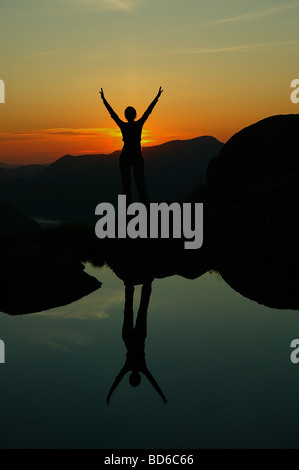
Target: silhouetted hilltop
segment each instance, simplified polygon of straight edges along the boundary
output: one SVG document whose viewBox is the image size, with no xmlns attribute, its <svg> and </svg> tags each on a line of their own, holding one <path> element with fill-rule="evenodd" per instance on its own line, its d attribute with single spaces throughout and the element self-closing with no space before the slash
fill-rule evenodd
<svg viewBox="0 0 299 470">
<path fill-rule="evenodd" d="M 1 162 L 0 163 L 0 168 L 4 168 L 8 169 L 13 168 L 20 166 L 21 165 L 16 164 L 12 164 Z"/>
<path fill-rule="evenodd" d="M 157 146 L 144 148 L 143 152 L 146 164 L 146 179 L 149 187 L 150 199 L 153 201 L 159 201 L 164 200 L 169 201 L 180 200 L 186 198 L 190 192 L 199 181 L 205 180 L 207 168 L 209 163 L 214 156 L 218 154 L 223 144 L 213 137 L 207 136 L 204 136 L 185 141 L 174 141 Z"/>
<path fill-rule="evenodd" d="M 42 230 L 41 226 L 36 222 L 23 214 L 9 204 L 0 201 L 0 233 L 30 232 L 34 232 Z"/>
<path fill-rule="evenodd" d="M 46 165 L 33 164 L 29 165 L 12 165 L 14 166 L 2 164 L 0 162 L 0 183 L 13 179 L 18 178 L 29 178 L 33 177 L 45 169 Z"/>
<path fill-rule="evenodd" d="M 67 155 L 59 159 L 31 179 L 19 178 L 5 182 L 0 185 L 0 198 L 9 202 L 26 214 L 30 216 L 61 220 L 95 222 L 94 210 L 97 204 L 104 201 L 116 204 L 118 195 L 121 191 L 118 160 L 119 152 L 115 152 L 109 155 L 93 155 L 75 156 Z M 193 187 L 197 179 L 205 174 L 208 163 L 219 151 L 223 144 L 212 137 L 201 137 L 187 141 L 178 141 L 144 149 L 144 154 L 146 165 L 146 177 L 151 201 L 168 200 L 178 200 L 186 197 Z"/>
</svg>

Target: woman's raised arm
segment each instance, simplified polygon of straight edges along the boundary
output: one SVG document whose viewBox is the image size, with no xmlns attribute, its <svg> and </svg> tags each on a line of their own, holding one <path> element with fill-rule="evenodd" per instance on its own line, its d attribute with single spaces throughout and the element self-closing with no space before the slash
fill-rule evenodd
<svg viewBox="0 0 299 470">
<path fill-rule="evenodd" d="M 104 104 L 108 111 L 111 117 L 116 123 L 119 127 L 122 123 L 122 121 L 110 105 L 105 98 L 103 88 L 101 88 L 101 90 L 99 92 Z"/>
<path fill-rule="evenodd" d="M 153 110 L 159 99 L 163 91 L 161 87 L 161 85 L 159 89 L 159 90 L 155 98 L 149 106 L 143 115 L 141 119 L 141 121 L 144 123 L 146 121 Z"/>
</svg>

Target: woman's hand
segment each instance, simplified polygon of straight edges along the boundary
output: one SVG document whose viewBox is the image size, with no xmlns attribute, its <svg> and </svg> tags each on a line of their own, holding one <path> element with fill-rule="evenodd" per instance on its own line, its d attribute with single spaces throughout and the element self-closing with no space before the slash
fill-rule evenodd
<svg viewBox="0 0 299 470">
<path fill-rule="evenodd" d="M 161 86 L 160 86 L 157 96 L 158 99 L 161 95 L 163 91 Z"/>
<path fill-rule="evenodd" d="M 101 96 L 102 100 L 104 100 L 105 99 L 104 94 L 103 88 L 101 88 L 101 90 L 99 92 Z"/>
</svg>

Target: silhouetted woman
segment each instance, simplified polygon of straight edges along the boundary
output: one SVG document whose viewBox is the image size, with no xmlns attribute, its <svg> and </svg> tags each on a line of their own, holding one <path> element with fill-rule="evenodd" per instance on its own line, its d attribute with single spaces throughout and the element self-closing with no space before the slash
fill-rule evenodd
<svg viewBox="0 0 299 470">
<path fill-rule="evenodd" d="M 146 282 L 142 287 L 141 299 L 135 326 L 133 324 L 133 309 L 134 285 L 127 285 L 125 291 L 125 300 L 124 319 L 122 332 L 122 336 L 127 349 L 126 360 L 123 367 L 117 376 L 110 390 L 106 400 L 108 406 L 111 396 L 127 372 L 131 371 L 129 379 L 130 384 L 134 387 L 138 386 L 141 381 L 141 377 L 140 372 L 144 374 L 157 392 L 166 405 L 167 401 L 162 391 L 148 369 L 145 360 L 145 341 L 147 334 L 147 313 L 151 291 L 151 282 Z"/>
<path fill-rule="evenodd" d="M 141 141 L 142 129 L 144 124 L 150 115 L 163 91 L 161 87 L 160 87 L 157 95 L 153 101 L 140 119 L 136 121 L 136 110 L 131 106 L 126 108 L 125 115 L 127 122 L 121 120 L 106 100 L 104 94 L 103 89 L 101 89 L 100 94 L 104 104 L 113 119 L 121 130 L 124 144 L 120 157 L 119 162 L 120 167 L 123 193 L 127 196 L 127 204 L 132 203 L 131 186 L 131 166 L 133 169 L 134 175 L 138 191 L 140 203 L 148 204 L 149 201 L 145 182 L 144 169 L 144 161 L 141 149 Z"/>
</svg>

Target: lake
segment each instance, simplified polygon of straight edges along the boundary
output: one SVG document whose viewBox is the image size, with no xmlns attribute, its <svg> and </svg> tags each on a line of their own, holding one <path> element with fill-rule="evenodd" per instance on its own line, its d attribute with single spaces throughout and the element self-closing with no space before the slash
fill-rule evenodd
<svg viewBox="0 0 299 470">
<path fill-rule="evenodd" d="M 115 391 L 108 407 L 105 402 L 109 389 L 125 361 L 126 351 L 121 335 L 124 303 L 124 285 L 109 268 L 97 269 L 88 264 L 85 269 L 103 283 L 101 289 L 70 305 L 35 314 L 13 317 L 0 313 L 0 338 L 5 342 L 6 364 L 0 364 L 0 448 L 24 448 L 173 449 L 232 448 L 297 448 L 299 440 L 298 422 L 299 366 L 290 361 L 292 339 L 299 338 L 299 311 L 271 309 L 247 299 L 233 290 L 217 274 L 209 273 L 193 281 L 176 276 L 154 281 L 148 313 L 148 335 L 146 343 L 146 358 L 148 367 L 169 401 L 166 406 L 144 376 L 139 387 L 131 388 L 127 375 Z M 136 287 L 135 310 L 137 310 L 140 287 Z"/>
</svg>

